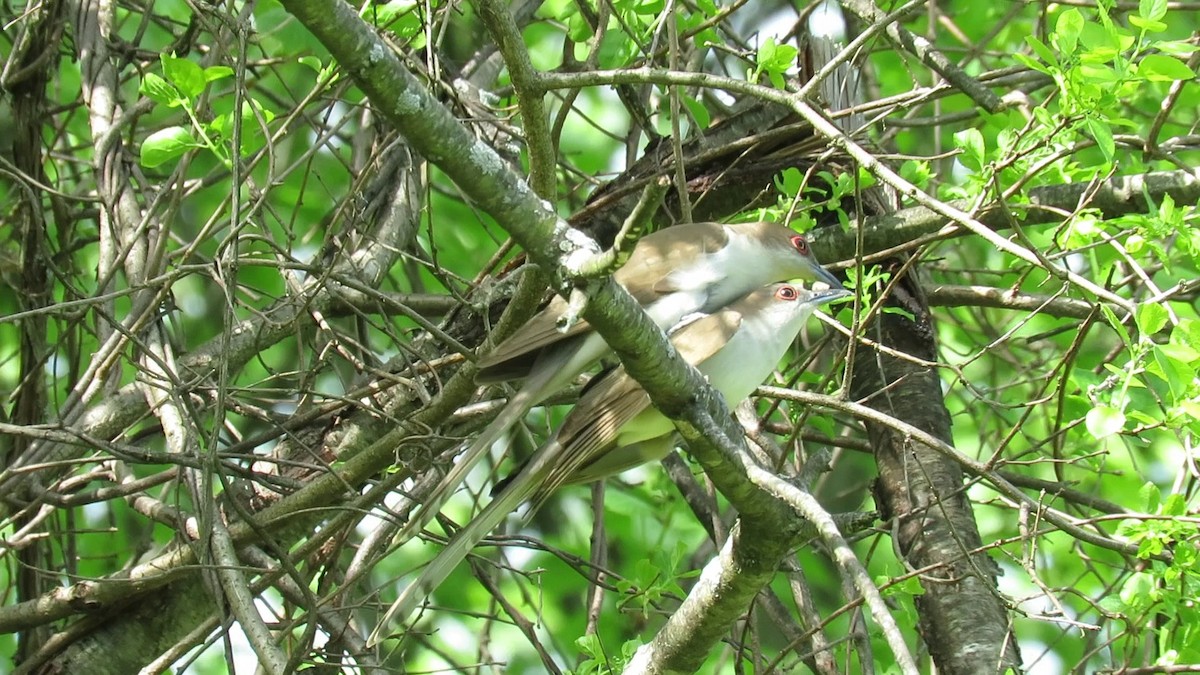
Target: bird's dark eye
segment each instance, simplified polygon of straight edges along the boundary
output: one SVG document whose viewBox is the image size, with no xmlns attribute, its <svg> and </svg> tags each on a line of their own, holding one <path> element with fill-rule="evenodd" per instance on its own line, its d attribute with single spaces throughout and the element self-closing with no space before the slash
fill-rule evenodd
<svg viewBox="0 0 1200 675">
<path fill-rule="evenodd" d="M 805 238 L 799 235 L 796 235 L 789 238 L 794 248 L 802 255 L 809 255 L 809 245 Z"/>
<path fill-rule="evenodd" d="M 784 285 L 779 288 L 776 293 L 776 297 L 785 301 L 792 301 L 796 300 L 798 296 L 798 292 L 795 287 L 788 285 Z"/>
</svg>

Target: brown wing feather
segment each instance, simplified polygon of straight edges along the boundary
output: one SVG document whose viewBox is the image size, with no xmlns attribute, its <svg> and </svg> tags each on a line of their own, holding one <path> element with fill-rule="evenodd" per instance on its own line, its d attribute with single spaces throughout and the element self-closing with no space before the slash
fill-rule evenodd
<svg viewBox="0 0 1200 675">
<path fill-rule="evenodd" d="M 637 382 L 622 367 L 614 370 L 592 385 L 564 422 L 557 435 L 557 440 L 564 449 L 563 460 L 556 465 L 540 491 L 545 494 L 571 481 L 573 474 L 595 461 L 613 447 L 624 425 L 652 406 L 649 397 Z M 673 334 L 672 340 L 683 359 L 694 364 L 702 363 L 723 347 L 740 327 L 742 315 L 735 310 L 725 309 L 720 312 L 705 316 L 684 326 Z"/>
<path fill-rule="evenodd" d="M 615 280 L 630 291 L 641 305 L 651 304 L 659 295 L 675 291 L 668 276 L 662 279 L 662 270 L 678 268 L 683 261 L 694 260 L 703 252 L 716 250 L 727 245 L 728 237 L 724 227 L 715 223 L 692 223 L 675 226 L 645 238 L 634 248 L 628 261 L 614 275 Z M 545 348 L 590 330 L 590 325 L 581 320 L 564 332 L 559 330 L 558 322 L 567 310 L 567 302 L 556 295 L 546 307 L 501 344 L 479 359 L 477 381 L 483 384 L 507 381 L 526 376 L 536 361 L 538 353 Z"/>
<path fill-rule="evenodd" d="M 663 275 L 663 270 L 675 270 L 685 262 L 695 261 L 704 253 L 719 250 L 728 244 L 728 235 L 724 227 L 716 223 L 689 223 L 671 227 L 641 241 L 625 265 L 614 274 L 615 279 L 629 290 L 639 304 L 646 305 L 652 302 L 659 296 L 677 290 L 671 282 L 671 275 Z"/>
<path fill-rule="evenodd" d="M 526 376 L 543 349 L 591 330 L 586 321 L 579 321 L 567 331 L 559 331 L 558 319 L 565 313 L 567 304 L 562 298 L 555 296 L 548 305 L 507 339 L 477 361 L 479 371 L 475 380 L 482 384 L 506 381 Z"/>
<path fill-rule="evenodd" d="M 572 412 L 558 433 L 558 438 L 564 449 L 562 458 L 553 468 L 539 489 L 539 493 L 548 494 L 570 481 L 572 474 L 612 447 L 624 425 L 651 406 L 649 397 L 621 367 L 608 375 L 604 381 L 595 386 Z"/>
</svg>

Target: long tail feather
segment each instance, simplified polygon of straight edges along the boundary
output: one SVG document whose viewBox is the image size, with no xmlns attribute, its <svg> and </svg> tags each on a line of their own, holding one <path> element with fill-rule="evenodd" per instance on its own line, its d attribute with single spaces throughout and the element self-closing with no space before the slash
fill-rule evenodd
<svg viewBox="0 0 1200 675">
<path fill-rule="evenodd" d="M 386 637 L 389 625 L 406 621 L 413 612 L 452 572 L 469 553 L 477 545 L 526 499 L 534 493 L 557 458 L 561 447 L 555 442 L 550 442 L 536 453 L 526 468 L 472 520 L 455 534 L 444 549 L 423 569 L 418 577 L 407 587 L 390 607 L 367 641 L 372 647 Z"/>
<path fill-rule="evenodd" d="M 518 422 L 541 399 L 545 386 L 555 373 L 548 369 L 532 375 L 516 393 L 510 398 L 501 411 L 471 443 L 398 533 L 393 541 L 399 543 L 410 540 L 428 526 L 483 456 L 504 433 L 509 428 Z"/>
<path fill-rule="evenodd" d="M 460 458 L 392 541 L 401 543 L 414 537 L 429 524 L 483 456 L 508 428 L 514 425 L 534 406 L 565 386 L 605 352 L 606 346 L 602 339 L 594 334 L 583 338 L 567 342 L 543 353 L 517 393 L 512 396 L 498 415 L 471 443 Z"/>
</svg>

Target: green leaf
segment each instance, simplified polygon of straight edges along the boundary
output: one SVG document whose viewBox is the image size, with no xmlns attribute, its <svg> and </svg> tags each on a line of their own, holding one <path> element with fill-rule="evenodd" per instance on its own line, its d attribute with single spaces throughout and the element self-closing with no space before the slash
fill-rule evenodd
<svg viewBox="0 0 1200 675">
<path fill-rule="evenodd" d="M 1136 15 L 1132 15 L 1128 18 L 1130 23 L 1143 31 L 1150 33 L 1162 32 L 1168 29 L 1168 25 L 1160 21 L 1146 20 Z"/>
<path fill-rule="evenodd" d="M 1158 209 L 1158 217 L 1166 223 L 1172 223 L 1175 219 L 1176 213 L 1176 206 L 1173 197 L 1168 193 L 1163 195 L 1162 200 Z"/>
<path fill-rule="evenodd" d="M 1012 55 L 1017 61 L 1029 68 L 1047 75 L 1052 75 L 1055 73 L 1050 68 L 1024 54 L 1017 53 Z"/>
<path fill-rule="evenodd" d="M 795 65 L 798 49 L 790 44 L 777 44 L 773 37 L 769 37 L 760 44 L 756 57 L 756 63 L 758 68 L 770 74 L 782 74 Z"/>
<path fill-rule="evenodd" d="M 1174 565 L 1179 568 L 1188 569 L 1193 568 L 1197 563 L 1200 558 L 1197 554 L 1197 549 L 1195 543 L 1191 541 L 1186 540 L 1178 543 L 1174 551 L 1175 558 Z"/>
<path fill-rule="evenodd" d="M 1150 48 L 1167 55 L 1181 57 L 1187 57 L 1196 52 L 1200 47 L 1195 46 L 1183 41 L 1155 41 L 1150 46 Z"/>
<path fill-rule="evenodd" d="M 985 146 L 983 136 L 977 128 L 969 128 L 955 133 L 954 140 L 957 146 L 964 151 L 959 160 L 968 168 L 977 172 L 981 170 L 985 161 Z"/>
<path fill-rule="evenodd" d="M 710 27 L 704 29 L 693 35 L 692 40 L 693 45 L 698 48 L 705 49 L 712 46 L 725 44 L 724 40 L 721 39 L 721 35 L 714 29 Z"/>
<path fill-rule="evenodd" d="M 1088 117 L 1086 124 L 1090 134 L 1095 140 L 1099 149 L 1105 158 L 1106 163 L 1111 164 L 1115 156 L 1115 143 L 1111 129 L 1105 121 Z"/>
<path fill-rule="evenodd" d="M 708 128 L 711 122 L 711 116 L 707 108 L 699 101 L 693 97 L 685 95 L 681 98 L 690 114 L 694 117 L 699 128 L 704 129 Z"/>
<path fill-rule="evenodd" d="M 582 15 L 575 13 L 568 17 L 566 23 L 568 30 L 568 38 L 572 41 L 578 43 L 583 43 L 588 41 L 593 33 L 592 27 Z M 628 39 L 626 35 L 622 33 L 623 38 Z"/>
<path fill-rule="evenodd" d="M 1177 331 L 1172 335 L 1173 340 L 1177 334 L 1180 340 L 1195 349 L 1200 350 L 1200 320 L 1190 317 L 1186 317 L 1182 319 L 1177 327 Z"/>
<path fill-rule="evenodd" d="M 142 166 L 149 168 L 157 167 L 180 156 L 189 150 L 201 146 L 196 140 L 189 129 L 181 126 L 173 126 L 153 133 L 143 141 L 140 153 L 140 162 Z"/>
<path fill-rule="evenodd" d="M 377 11 L 373 9 L 375 25 L 384 27 L 387 31 L 406 41 L 421 35 L 424 24 L 422 20 L 419 5 L 413 0 L 395 0 L 379 7 Z M 416 45 L 409 45 L 410 49 Z"/>
<path fill-rule="evenodd" d="M 634 13 L 646 16 L 655 16 L 661 14 L 665 9 L 666 5 L 665 0 L 642 0 L 633 6 Z"/>
<path fill-rule="evenodd" d="M 792 167 L 783 170 L 776 178 L 775 183 L 777 188 L 783 194 L 789 197 L 796 197 L 803 183 L 804 175 L 798 168 Z"/>
<path fill-rule="evenodd" d="M 780 72 L 784 72 L 789 68 L 795 65 L 798 53 L 798 48 L 789 44 L 782 44 L 777 47 L 776 52 L 776 58 L 775 62 Z"/>
<path fill-rule="evenodd" d="M 1176 336 L 1181 332 L 1177 329 L 1172 332 L 1172 336 L 1169 343 L 1158 347 L 1164 355 L 1172 359 L 1186 363 L 1195 362 L 1200 359 L 1200 351 L 1183 340 L 1176 340 Z"/>
<path fill-rule="evenodd" d="M 1106 63 L 1112 61 L 1133 43 L 1133 37 L 1125 34 L 1117 27 L 1110 23 L 1102 25 L 1094 22 L 1089 22 L 1084 24 L 1080 37 L 1080 43 L 1086 51 L 1080 56 L 1085 59 L 1097 63 Z"/>
<path fill-rule="evenodd" d="M 1126 77 L 1115 69 L 1103 63 L 1084 62 L 1080 66 L 1079 71 L 1088 82 L 1089 84 L 1098 85 L 1114 85 L 1123 81 Z"/>
<path fill-rule="evenodd" d="M 1132 255 L 1136 255 L 1142 251 L 1146 244 L 1146 240 L 1142 235 L 1135 233 L 1128 235 L 1124 245 L 1127 252 Z"/>
<path fill-rule="evenodd" d="M 1143 505 L 1143 510 L 1148 513 L 1157 513 L 1161 502 L 1161 490 L 1155 483 L 1148 481 L 1139 489 L 1139 496 Z"/>
<path fill-rule="evenodd" d="M 578 14 L 578 6 L 570 0 L 548 0 L 545 2 L 541 3 L 537 10 L 535 15 L 539 18 L 549 18 L 554 19 L 560 22 L 564 21 L 571 16 Z"/>
<path fill-rule="evenodd" d="M 403 15 L 413 13 L 417 8 L 417 3 L 413 0 L 394 0 L 385 4 L 371 3 L 359 16 L 368 19 L 378 26 L 387 26 Z"/>
<path fill-rule="evenodd" d="M 210 66 L 212 67 L 204 68 L 203 73 L 205 81 L 209 83 L 232 76 L 234 73 L 233 69 L 227 66 Z"/>
<path fill-rule="evenodd" d="M 905 161 L 900 168 L 900 175 L 907 180 L 922 189 L 926 189 L 933 175 L 932 169 L 928 161 L 911 159 Z"/>
<path fill-rule="evenodd" d="M 1025 41 L 1033 50 L 1038 57 L 1045 63 L 1056 67 L 1056 69 L 1061 69 L 1059 62 L 1052 50 L 1034 36 L 1030 35 L 1025 37 Z"/>
<path fill-rule="evenodd" d="M 1144 607 L 1150 604 L 1154 589 L 1154 579 L 1148 574 L 1141 571 L 1132 575 L 1120 589 L 1120 598 L 1125 605 L 1132 607 Z"/>
<path fill-rule="evenodd" d="M 882 313 L 895 315 L 903 317 L 914 323 L 918 323 L 915 316 L 912 312 L 900 307 L 890 306 L 886 306 L 882 308 Z"/>
<path fill-rule="evenodd" d="M 1176 493 L 1171 493 L 1167 498 L 1163 505 L 1162 511 L 1162 515 L 1173 516 L 1184 516 L 1187 512 L 1187 502 L 1183 495 Z"/>
<path fill-rule="evenodd" d="M 925 590 L 917 576 L 914 575 L 909 577 L 897 585 L 899 590 L 911 596 L 919 596 L 924 595 Z"/>
<path fill-rule="evenodd" d="M 1168 346 L 1161 346 L 1155 345 L 1152 350 L 1153 360 L 1145 366 L 1147 370 L 1167 382 L 1172 398 L 1176 401 L 1187 396 L 1190 387 L 1196 376 L 1196 369 L 1192 364 L 1197 363 L 1196 359 L 1180 359 L 1173 356 Z M 1155 424 L 1161 420 L 1154 420 Z"/>
<path fill-rule="evenodd" d="M 312 56 L 299 57 L 298 61 L 303 65 L 307 66 L 314 71 L 319 74 L 322 70 L 324 66 L 319 58 Z"/>
<path fill-rule="evenodd" d="M 600 67 L 612 69 L 621 68 L 627 66 L 632 58 L 636 53 L 636 44 L 626 35 L 619 31 L 607 31 L 603 37 L 597 55 L 597 59 Z M 577 53 L 577 58 L 587 58 L 586 53 Z"/>
<path fill-rule="evenodd" d="M 1101 311 L 1110 324 L 1122 339 L 1123 343 L 1130 346 L 1132 343 L 1129 332 L 1113 311 L 1106 304 L 1100 304 Z"/>
<path fill-rule="evenodd" d="M 1135 409 L 1127 411 L 1128 419 L 1140 424 L 1150 426 L 1156 426 L 1161 424 L 1162 420 L 1151 415 L 1147 414 Z"/>
<path fill-rule="evenodd" d="M 1117 433 L 1123 430 L 1126 421 L 1124 413 L 1117 409 L 1110 406 L 1098 406 L 1091 409 L 1085 417 L 1085 423 L 1088 430 L 1095 439 L 1100 440 Z"/>
<path fill-rule="evenodd" d="M 264 123 L 269 124 L 275 117 L 271 111 L 260 107 L 249 99 L 243 102 L 241 121 L 242 125 L 240 140 L 239 156 L 245 157 L 259 150 L 264 144 L 264 127 L 254 115 L 255 108 L 261 116 Z M 232 142 L 235 119 L 232 112 L 216 116 L 210 123 L 205 125 L 205 132 L 211 140 L 224 143 L 232 150 Z M 214 150 L 218 155 L 222 155 L 222 151 Z"/>
<path fill-rule="evenodd" d="M 1144 57 L 1138 66 L 1138 74 L 1152 81 L 1166 81 L 1189 80 L 1193 79 L 1197 76 L 1187 65 L 1175 58 L 1159 54 L 1151 54 Z"/>
<path fill-rule="evenodd" d="M 1167 9 L 1167 0 L 1140 0 L 1139 4 L 1138 17 L 1150 21 L 1156 21 L 1161 19 L 1166 15 Z"/>
<path fill-rule="evenodd" d="M 761 43 L 756 54 L 756 62 L 760 68 L 765 69 L 774 57 L 777 45 L 773 37 L 769 37 Z"/>
<path fill-rule="evenodd" d="M 176 57 L 172 55 L 162 54 L 161 59 L 166 79 L 173 84 L 186 99 L 194 99 L 202 93 L 206 84 L 205 75 L 200 66 L 186 59 Z"/>
<path fill-rule="evenodd" d="M 1090 245 L 1102 229 L 1099 225 L 1099 220 L 1095 216 L 1082 212 L 1078 217 L 1071 219 L 1068 224 L 1063 236 L 1059 237 L 1059 246 L 1066 249 L 1076 249 Z"/>
<path fill-rule="evenodd" d="M 171 107 L 176 107 L 182 104 L 183 100 L 179 92 L 175 87 L 160 76 L 153 73 L 146 73 L 139 88 L 139 92 L 156 102 Z"/>
<path fill-rule="evenodd" d="M 1139 519 L 1131 518 L 1127 518 L 1120 521 L 1117 528 L 1117 535 L 1135 542 L 1139 541 L 1145 537 L 1147 532 L 1147 526 L 1146 521 Z M 1148 511 L 1155 513 L 1159 502 L 1155 501 L 1155 508 Z"/>
<path fill-rule="evenodd" d="M 1058 18 L 1052 40 L 1056 47 L 1062 55 L 1069 56 L 1074 54 L 1085 23 L 1082 14 L 1076 9 L 1072 8 L 1063 12 Z"/>
<path fill-rule="evenodd" d="M 1106 595 L 1100 599 L 1099 606 L 1105 611 L 1110 614 L 1117 615 L 1122 614 L 1129 609 L 1123 601 L 1116 595 Z"/>
<path fill-rule="evenodd" d="M 1165 308 L 1161 304 L 1155 303 L 1143 303 L 1137 307 L 1135 318 L 1136 323 L 1142 335 L 1147 338 L 1153 335 L 1159 331 L 1166 325 L 1168 318 L 1168 314 Z"/>
</svg>

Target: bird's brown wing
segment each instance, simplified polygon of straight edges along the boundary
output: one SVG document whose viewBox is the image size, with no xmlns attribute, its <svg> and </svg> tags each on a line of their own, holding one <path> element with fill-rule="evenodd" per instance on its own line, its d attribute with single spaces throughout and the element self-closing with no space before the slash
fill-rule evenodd
<svg viewBox="0 0 1200 675">
<path fill-rule="evenodd" d="M 670 227 L 669 236 L 653 236 L 643 239 L 631 254 L 629 259 L 614 275 L 615 280 L 627 289 L 641 305 L 648 305 L 662 295 L 678 290 L 677 278 L 671 274 L 663 276 L 662 269 L 678 269 L 682 262 L 695 260 L 704 252 L 717 250 L 728 244 L 728 236 L 724 227 L 715 223 L 691 223 Z M 488 384 L 520 379 L 528 375 L 543 349 L 563 342 L 591 330 L 587 321 L 579 320 L 566 331 L 560 331 L 558 323 L 567 311 L 567 302 L 556 295 L 543 309 L 502 343 L 478 360 L 477 383 Z"/>
<path fill-rule="evenodd" d="M 599 382 L 592 383 L 557 433 L 557 439 L 563 450 L 563 460 L 556 463 L 539 493 L 546 494 L 571 481 L 579 470 L 597 461 L 613 448 L 624 426 L 652 406 L 649 397 L 638 383 L 620 367 L 603 376 Z M 736 310 L 727 309 L 701 317 L 679 328 L 672 336 L 672 340 L 683 359 L 693 364 L 702 363 L 723 347 L 740 327 L 742 316 Z"/>
<path fill-rule="evenodd" d="M 476 379 L 481 385 L 520 379 L 528 375 L 543 349 L 563 342 L 591 330 L 586 321 L 578 321 L 566 331 L 559 330 L 558 321 L 566 312 L 567 302 L 556 295 L 546 307 L 532 318 L 507 339 L 477 361 L 478 371 Z"/>
<path fill-rule="evenodd" d="M 684 263 L 698 260 L 703 254 L 719 250 L 728 244 L 728 235 L 724 227 L 717 223 L 688 223 L 675 226 L 661 232 L 656 236 L 643 239 L 625 264 L 614 275 L 614 279 L 626 287 L 642 306 L 650 304 L 660 296 L 679 290 L 678 278 L 674 273 L 663 274 L 663 270 L 679 270 Z"/>
</svg>

